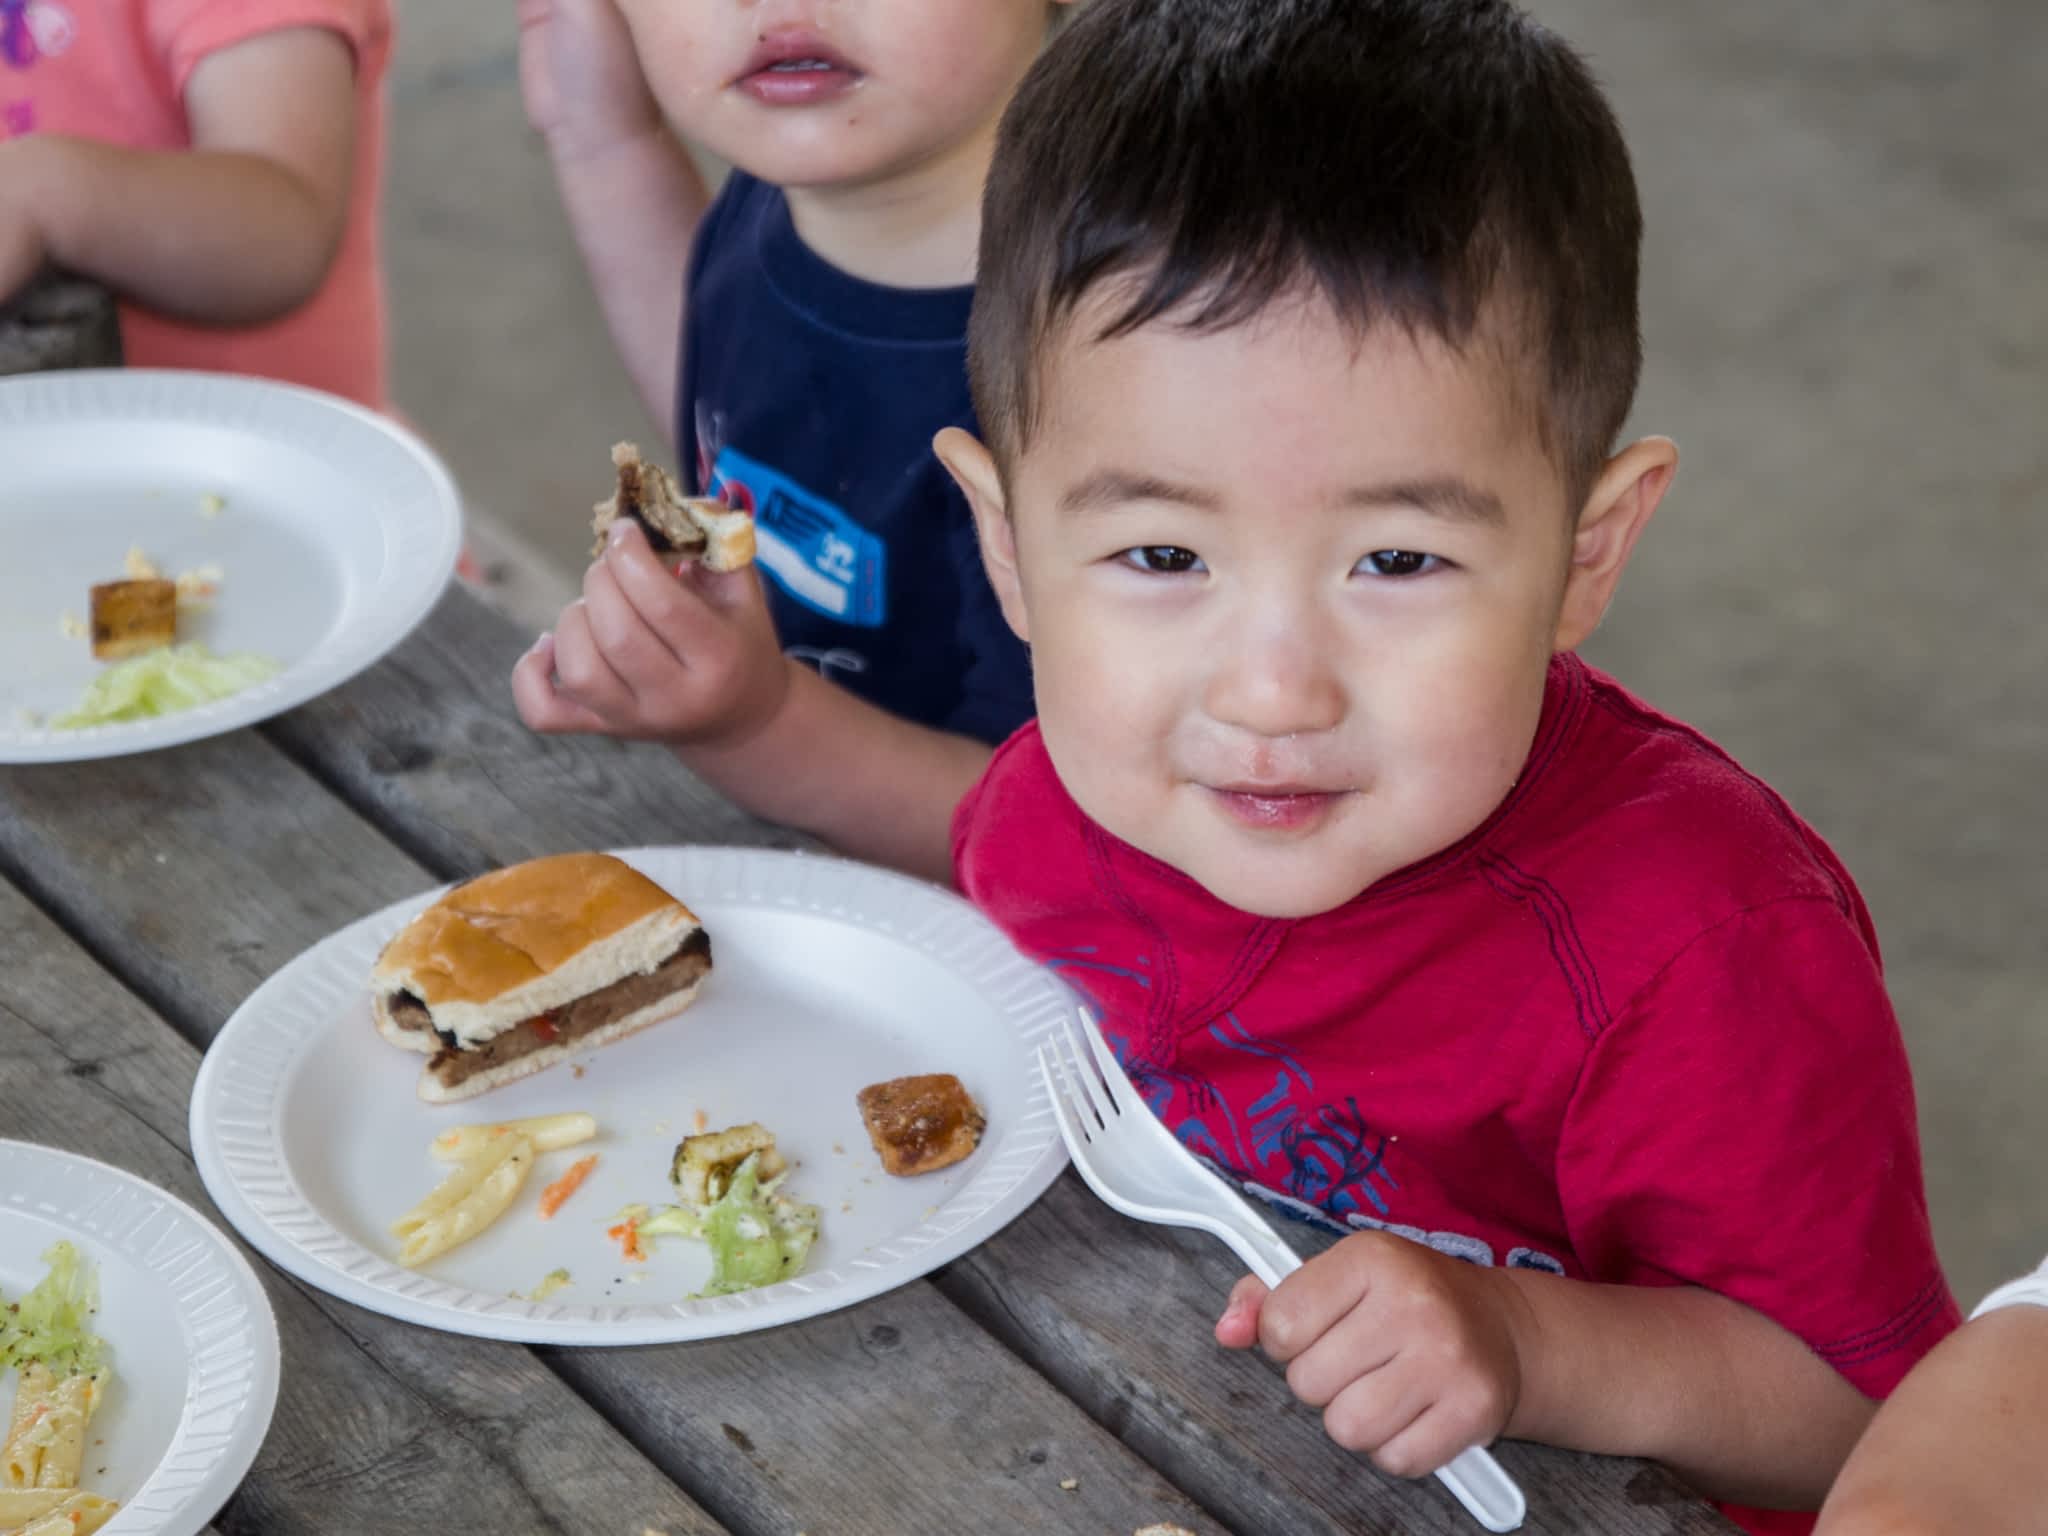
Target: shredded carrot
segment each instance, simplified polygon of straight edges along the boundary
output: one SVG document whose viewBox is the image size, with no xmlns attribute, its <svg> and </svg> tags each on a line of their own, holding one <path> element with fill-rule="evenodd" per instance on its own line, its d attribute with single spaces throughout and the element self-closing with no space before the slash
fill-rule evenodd
<svg viewBox="0 0 2048 1536">
<path fill-rule="evenodd" d="M 607 1235 L 619 1241 L 624 1258 L 630 1261 L 645 1261 L 646 1255 L 640 1246 L 638 1222 L 628 1220 L 608 1229 Z"/>
<path fill-rule="evenodd" d="M 590 1154 L 577 1161 L 559 1178 L 545 1187 L 539 1200 L 539 1213 L 542 1218 L 551 1218 L 588 1176 L 598 1161 L 597 1154 Z"/>
</svg>

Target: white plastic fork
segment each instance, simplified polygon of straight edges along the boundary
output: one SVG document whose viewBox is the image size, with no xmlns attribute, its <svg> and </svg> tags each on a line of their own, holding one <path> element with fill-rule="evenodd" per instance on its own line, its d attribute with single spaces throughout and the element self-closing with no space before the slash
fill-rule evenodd
<svg viewBox="0 0 2048 1536">
<path fill-rule="evenodd" d="M 1146 1107 L 1087 1012 L 1081 1010 L 1079 1034 L 1086 1042 L 1085 1054 L 1065 1029 L 1037 1048 L 1038 1064 L 1074 1165 L 1093 1191 L 1113 1209 L 1144 1222 L 1198 1228 L 1222 1239 L 1269 1288 L 1302 1264 L 1299 1256 L 1249 1204 L 1200 1163 Z M 1527 1511 L 1524 1493 L 1485 1447 L 1464 1450 L 1434 1474 L 1483 1528 L 1508 1533 L 1521 1527 Z"/>
</svg>

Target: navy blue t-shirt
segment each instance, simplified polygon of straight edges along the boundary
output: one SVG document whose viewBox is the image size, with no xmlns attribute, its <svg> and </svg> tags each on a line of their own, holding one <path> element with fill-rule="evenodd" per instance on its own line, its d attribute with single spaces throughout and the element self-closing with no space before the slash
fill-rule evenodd
<svg viewBox="0 0 2048 1536">
<path fill-rule="evenodd" d="M 1028 652 L 1007 627 L 981 565 L 969 507 L 931 450 L 932 437 L 948 424 L 976 430 L 966 374 L 966 334 L 972 287 L 916 290 L 877 286 L 834 268 L 801 242 L 781 190 L 735 171 L 708 212 L 696 240 L 689 269 L 676 431 L 681 464 L 698 491 L 753 511 L 758 559 L 783 647 L 835 683 L 898 716 L 995 743 L 1034 713 Z"/>
</svg>

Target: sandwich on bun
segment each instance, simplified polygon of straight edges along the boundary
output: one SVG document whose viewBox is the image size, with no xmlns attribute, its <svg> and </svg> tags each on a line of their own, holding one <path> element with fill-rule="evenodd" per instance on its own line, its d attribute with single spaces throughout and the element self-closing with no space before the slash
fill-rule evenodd
<svg viewBox="0 0 2048 1536">
<path fill-rule="evenodd" d="M 598 540 L 592 555 L 601 554 L 608 528 L 622 517 L 640 523 L 655 554 L 667 558 L 697 557 L 711 571 L 737 570 L 752 562 L 756 548 L 752 515 L 710 499 L 685 497 L 669 472 L 640 458 L 636 445 L 621 442 L 611 449 L 618 480 L 612 496 L 596 506 L 592 527 Z"/>
<path fill-rule="evenodd" d="M 689 909 L 645 876 L 608 854 L 580 853 L 541 858 L 498 870 L 453 888 L 401 930 L 383 950 L 370 976 L 376 1028 L 392 1043 L 429 1056 L 418 1085 L 419 1097 L 434 1104 L 465 1099 L 542 1070 L 576 1053 L 609 1043 L 683 1009 L 693 1000 L 712 963 L 708 936 Z"/>
</svg>

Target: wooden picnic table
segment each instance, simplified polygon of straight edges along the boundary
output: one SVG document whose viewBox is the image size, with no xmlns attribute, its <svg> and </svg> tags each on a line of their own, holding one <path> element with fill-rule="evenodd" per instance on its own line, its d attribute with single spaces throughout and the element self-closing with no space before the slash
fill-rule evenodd
<svg viewBox="0 0 2048 1536">
<path fill-rule="evenodd" d="M 703 1343 L 634 1349 L 531 1348 L 442 1334 L 354 1308 L 256 1260 L 280 1323 L 284 1375 L 270 1434 L 245 1484 L 215 1520 L 218 1533 L 450 1531 L 858 1536 L 997 1530 L 1120 1536 L 1154 1522 L 1253 1536 L 1476 1532 L 1435 1481 L 1395 1482 L 1334 1446 L 1264 1361 L 1214 1347 L 1209 1328 L 1239 1267 L 1220 1243 L 1124 1220 L 1097 1202 L 1069 1170 L 1025 1216 L 962 1260 L 885 1295 L 795 1326 Z M 528 636 L 457 588 L 405 644 L 354 682 L 258 728 L 140 757 L 0 772 L 0 1132 L 119 1164 L 213 1214 L 188 1151 L 187 1105 L 201 1051 L 251 990 L 306 946 L 393 899 L 500 864 L 557 850 L 663 843 L 797 844 L 696 785 L 659 749 L 530 735 L 512 713 L 506 679 Z M 1708 1533 L 1734 1529 L 1658 1467 L 1507 1442 L 1498 1455 L 1529 1493 L 1531 1533 Z"/>
</svg>

